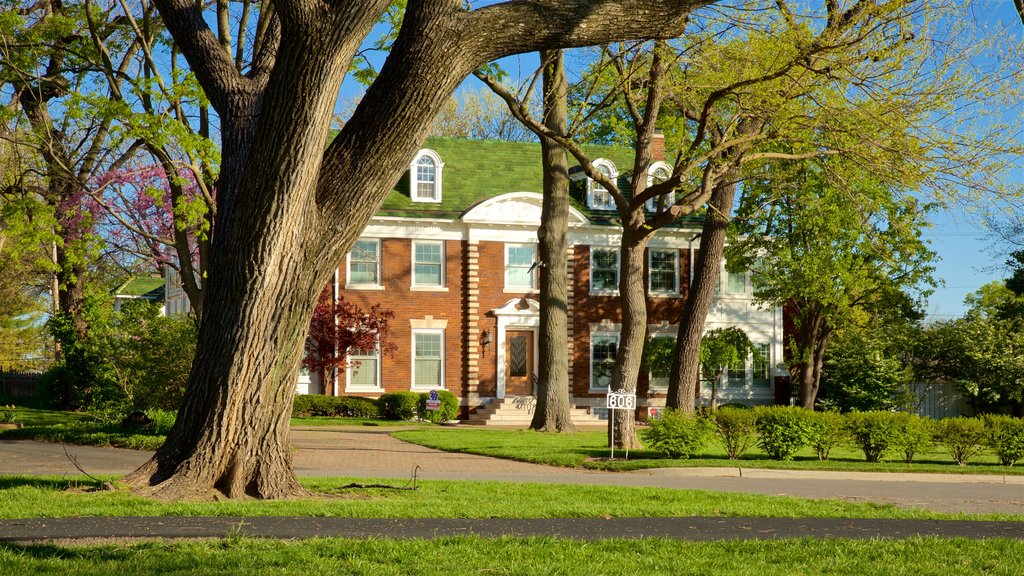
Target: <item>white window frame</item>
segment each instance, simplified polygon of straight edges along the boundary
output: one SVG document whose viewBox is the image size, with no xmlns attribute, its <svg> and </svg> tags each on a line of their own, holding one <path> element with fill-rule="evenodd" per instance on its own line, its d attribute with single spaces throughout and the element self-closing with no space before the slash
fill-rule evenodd
<svg viewBox="0 0 1024 576">
<path fill-rule="evenodd" d="M 594 387 L 595 380 L 594 375 L 595 360 L 594 353 L 595 339 L 602 338 L 600 339 L 610 338 L 614 339 L 616 355 L 618 351 L 618 347 L 621 341 L 619 332 L 608 332 L 600 331 L 598 332 L 591 332 L 590 336 L 589 351 L 589 380 L 588 382 L 589 392 L 594 393 L 605 392 L 609 390 L 611 386 L 611 378 L 607 387 Z M 614 356 L 611 363 L 614 367 Z"/>
<path fill-rule="evenodd" d="M 614 294 L 618 293 L 618 287 L 620 278 L 621 258 L 620 248 L 608 246 L 591 246 L 589 257 L 589 289 L 591 294 Z M 615 254 L 614 277 L 613 288 L 595 288 L 594 283 L 594 256 L 596 251 L 613 251 Z"/>
<path fill-rule="evenodd" d="M 595 210 L 617 210 L 614 199 L 606 188 L 595 180 L 588 177 L 587 203 L 588 207 Z M 599 158 L 593 162 L 593 167 L 599 171 L 603 168 L 607 169 L 607 175 L 613 181 L 617 180 L 618 176 L 618 172 L 613 162 L 603 158 Z M 607 198 L 607 202 L 598 203 L 598 197 L 603 198 Z"/>
<path fill-rule="evenodd" d="M 727 295 L 743 295 L 748 293 L 748 289 L 747 272 L 741 272 L 735 273 L 729 272 L 727 269 L 723 269 L 720 273 L 726 276 L 724 284 L 724 293 Z M 742 277 L 743 286 L 739 291 L 733 290 L 732 283 L 734 277 Z"/>
<path fill-rule="evenodd" d="M 768 342 L 755 342 L 753 351 L 751 355 L 751 376 L 750 383 L 753 390 L 765 389 L 772 390 L 772 345 Z M 759 354 L 759 350 L 763 350 L 765 354 L 765 358 L 767 374 L 767 386 L 759 387 L 756 382 L 758 376 L 757 371 L 757 358 Z"/>
<path fill-rule="evenodd" d="M 382 356 L 380 350 L 379 342 L 373 347 L 373 355 L 368 355 L 364 354 L 360 355 L 355 354 L 350 351 L 347 358 L 346 375 L 346 391 L 378 391 L 382 390 L 381 367 Z M 362 369 L 353 366 L 353 362 L 358 362 L 360 358 L 373 358 L 375 364 L 375 368 L 373 377 L 374 385 L 359 385 L 353 384 L 353 373 Z"/>
<path fill-rule="evenodd" d="M 382 289 L 382 284 L 381 280 L 382 272 L 382 240 L 379 238 L 358 238 L 346 256 L 346 289 Z M 374 242 L 376 245 L 376 261 L 375 282 L 354 282 L 352 278 L 352 250 L 354 250 L 359 242 Z"/>
<path fill-rule="evenodd" d="M 446 379 L 445 360 L 446 356 L 445 343 L 445 329 L 423 328 L 414 328 L 411 332 L 411 379 L 410 390 L 424 391 L 438 389 L 446 389 Z M 416 363 L 417 359 L 416 348 L 416 341 L 418 335 L 434 335 L 438 336 L 440 344 L 440 370 L 439 381 L 436 385 L 418 386 L 416 376 Z"/>
<path fill-rule="evenodd" d="M 648 387 L 649 391 L 660 393 L 667 392 L 669 385 L 669 376 L 666 374 L 664 386 L 654 386 L 654 376 L 652 372 L 648 371 Z M 673 333 L 650 333 L 649 330 L 650 338 L 674 338 L 677 336 Z"/>
<path fill-rule="evenodd" d="M 538 258 L 538 248 L 537 244 L 523 243 L 506 243 L 504 246 L 504 265 L 503 269 L 504 279 L 504 288 L 506 292 L 528 292 L 537 290 L 538 282 L 537 266 L 535 266 Z M 533 257 L 531 265 L 532 269 L 529 271 L 530 281 L 530 286 L 513 285 L 509 283 L 509 273 L 510 269 L 509 256 L 511 248 L 522 248 L 527 246 L 533 250 Z M 521 268 L 521 264 L 516 266 Z"/>
<path fill-rule="evenodd" d="M 413 240 L 411 248 L 411 288 L 421 290 L 444 289 L 446 280 L 446 253 L 444 241 L 435 241 Z M 425 283 L 419 281 L 416 273 L 417 261 L 417 247 L 422 245 L 432 245 L 440 247 L 439 278 L 438 283 Z"/>
<path fill-rule="evenodd" d="M 410 187 L 409 192 L 411 201 L 419 203 L 442 203 L 442 176 L 444 164 L 441 159 L 440 155 L 435 151 L 428 149 L 420 149 L 413 158 L 409 166 L 410 180 L 409 185 Z M 418 168 L 419 162 L 424 156 L 433 161 L 434 167 L 433 197 L 424 197 L 419 194 L 419 185 Z"/>
<path fill-rule="evenodd" d="M 680 264 L 679 259 L 679 250 L 675 249 L 663 249 L 655 248 L 648 250 L 648 293 L 656 295 L 679 295 L 680 292 L 679 269 Z M 654 259 L 653 256 L 655 252 L 673 254 L 673 286 L 671 290 L 655 290 L 652 283 L 654 269 L 653 264 Z"/>
<path fill-rule="evenodd" d="M 660 170 L 664 170 L 670 179 L 672 172 L 671 166 L 664 161 L 659 161 L 652 164 L 648 167 L 647 180 L 647 187 L 650 188 L 655 184 L 655 173 Z M 673 191 L 660 196 L 664 198 L 663 211 L 675 203 L 675 193 Z M 657 212 L 657 202 L 659 197 L 654 197 L 649 199 L 645 203 L 645 209 L 650 212 Z"/>
</svg>

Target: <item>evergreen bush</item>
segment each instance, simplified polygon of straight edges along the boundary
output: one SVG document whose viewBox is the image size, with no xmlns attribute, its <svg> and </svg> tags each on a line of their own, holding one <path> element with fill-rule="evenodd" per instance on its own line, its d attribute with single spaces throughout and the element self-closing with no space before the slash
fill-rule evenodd
<svg viewBox="0 0 1024 576">
<path fill-rule="evenodd" d="M 957 417 L 943 419 L 936 422 L 935 427 L 935 437 L 942 444 L 953 459 L 961 466 L 966 466 L 970 459 L 978 455 L 985 447 L 988 442 L 989 434 L 983 421 L 976 418 Z"/>
<path fill-rule="evenodd" d="M 411 420 L 416 416 L 419 394 L 411 391 L 401 391 L 382 394 L 378 400 L 382 416 L 386 419 L 391 420 Z"/>
<path fill-rule="evenodd" d="M 452 393 L 446 390 L 438 390 L 438 397 L 440 402 L 440 406 L 439 410 L 427 410 L 426 403 L 429 397 L 429 393 L 420 393 L 417 404 L 417 413 L 419 418 L 436 424 L 453 420 L 457 417 L 459 406 L 459 399 Z"/>
<path fill-rule="evenodd" d="M 757 442 L 757 417 L 754 411 L 746 408 L 741 409 L 729 407 L 722 407 L 713 413 L 711 417 L 718 436 L 730 459 L 738 459 Z"/>
<path fill-rule="evenodd" d="M 710 433 L 710 425 L 706 419 L 676 410 L 669 409 L 662 412 L 659 417 L 649 420 L 649 427 L 643 432 L 644 438 L 651 448 L 672 458 L 686 458 L 702 449 L 706 443 Z"/>
<path fill-rule="evenodd" d="M 756 423 L 759 435 L 758 444 L 770 458 L 777 460 L 789 460 L 798 451 L 809 444 L 812 436 L 811 412 L 800 407 L 780 406 L 761 406 L 754 409 L 757 419 Z"/>
</svg>

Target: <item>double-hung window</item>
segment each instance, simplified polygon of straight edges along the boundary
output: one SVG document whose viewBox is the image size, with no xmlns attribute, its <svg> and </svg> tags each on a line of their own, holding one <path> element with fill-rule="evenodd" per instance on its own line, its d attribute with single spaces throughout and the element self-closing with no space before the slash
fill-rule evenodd
<svg viewBox="0 0 1024 576">
<path fill-rule="evenodd" d="M 412 286 L 417 287 L 442 287 L 444 283 L 443 267 L 444 269 L 444 247 L 442 242 L 429 242 L 415 241 L 413 245 L 413 273 Z"/>
<path fill-rule="evenodd" d="M 443 164 L 440 156 L 434 151 L 427 149 L 422 149 L 417 153 L 409 167 L 410 173 L 410 197 L 413 202 L 441 203 L 442 199 L 442 174 Z"/>
<path fill-rule="evenodd" d="M 613 292 L 618 290 L 619 272 L 619 253 L 618 248 L 592 247 L 590 253 L 590 292 Z"/>
<path fill-rule="evenodd" d="M 413 330 L 413 388 L 424 389 L 444 388 L 444 330 Z"/>
<path fill-rule="evenodd" d="M 746 375 L 747 371 L 746 356 L 742 357 L 738 357 L 735 362 L 729 365 L 726 372 L 726 386 L 732 388 L 739 388 L 745 386 L 746 382 Z"/>
<path fill-rule="evenodd" d="M 659 294 L 677 294 L 679 290 L 678 279 L 679 252 L 675 250 L 649 250 L 649 292 Z"/>
<path fill-rule="evenodd" d="M 349 355 L 349 365 L 347 371 L 347 388 L 365 388 L 380 389 L 380 353 L 379 346 L 369 350 L 350 350 Z"/>
<path fill-rule="evenodd" d="M 613 198 L 606 187 L 601 183 L 596 180 L 587 179 L 590 187 L 589 194 L 589 208 L 599 210 L 615 210 L 616 206 Z M 609 160 L 599 159 L 594 162 L 595 169 L 610 180 L 614 180 L 618 177 L 614 165 Z"/>
<path fill-rule="evenodd" d="M 729 294 L 744 294 L 746 291 L 746 272 L 726 272 L 727 278 L 726 292 Z"/>
<path fill-rule="evenodd" d="M 537 285 L 537 270 L 535 265 L 537 258 L 537 246 L 532 244 L 506 244 L 505 249 L 505 290 L 520 291 L 526 291 L 536 289 Z"/>
<path fill-rule="evenodd" d="M 753 353 L 753 387 L 757 389 L 771 388 L 771 372 L 770 349 L 770 344 L 766 343 L 755 343 Z"/>
<path fill-rule="evenodd" d="M 380 286 L 380 264 L 381 244 L 379 239 L 358 239 L 353 246 L 349 255 L 349 262 L 348 285 L 353 286 Z"/>
<path fill-rule="evenodd" d="M 592 333 L 590 341 L 591 372 L 590 379 L 590 389 L 600 391 L 607 390 L 611 384 L 612 378 L 612 372 L 615 365 L 619 335 L 606 333 Z"/>
</svg>

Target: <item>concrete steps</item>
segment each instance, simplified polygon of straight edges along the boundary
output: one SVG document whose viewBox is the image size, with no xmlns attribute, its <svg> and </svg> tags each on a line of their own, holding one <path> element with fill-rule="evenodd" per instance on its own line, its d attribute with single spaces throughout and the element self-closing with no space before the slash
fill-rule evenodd
<svg viewBox="0 0 1024 576">
<path fill-rule="evenodd" d="M 462 423 L 472 425 L 526 428 L 530 426 L 533 416 L 536 398 L 531 396 L 520 396 L 518 397 L 509 397 L 497 400 L 479 409 Z M 572 408 L 569 415 L 576 426 L 604 426 L 607 422 L 591 414 L 584 408 Z"/>
</svg>

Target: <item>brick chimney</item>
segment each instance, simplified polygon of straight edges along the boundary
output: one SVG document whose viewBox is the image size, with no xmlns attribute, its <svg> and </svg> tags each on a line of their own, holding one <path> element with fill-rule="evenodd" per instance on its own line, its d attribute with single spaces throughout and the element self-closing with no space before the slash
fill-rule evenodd
<svg viewBox="0 0 1024 576">
<path fill-rule="evenodd" d="M 651 161 L 665 161 L 665 136 L 661 129 L 655 129 L 652 136 L 651 147 Z"/>
</svg>

